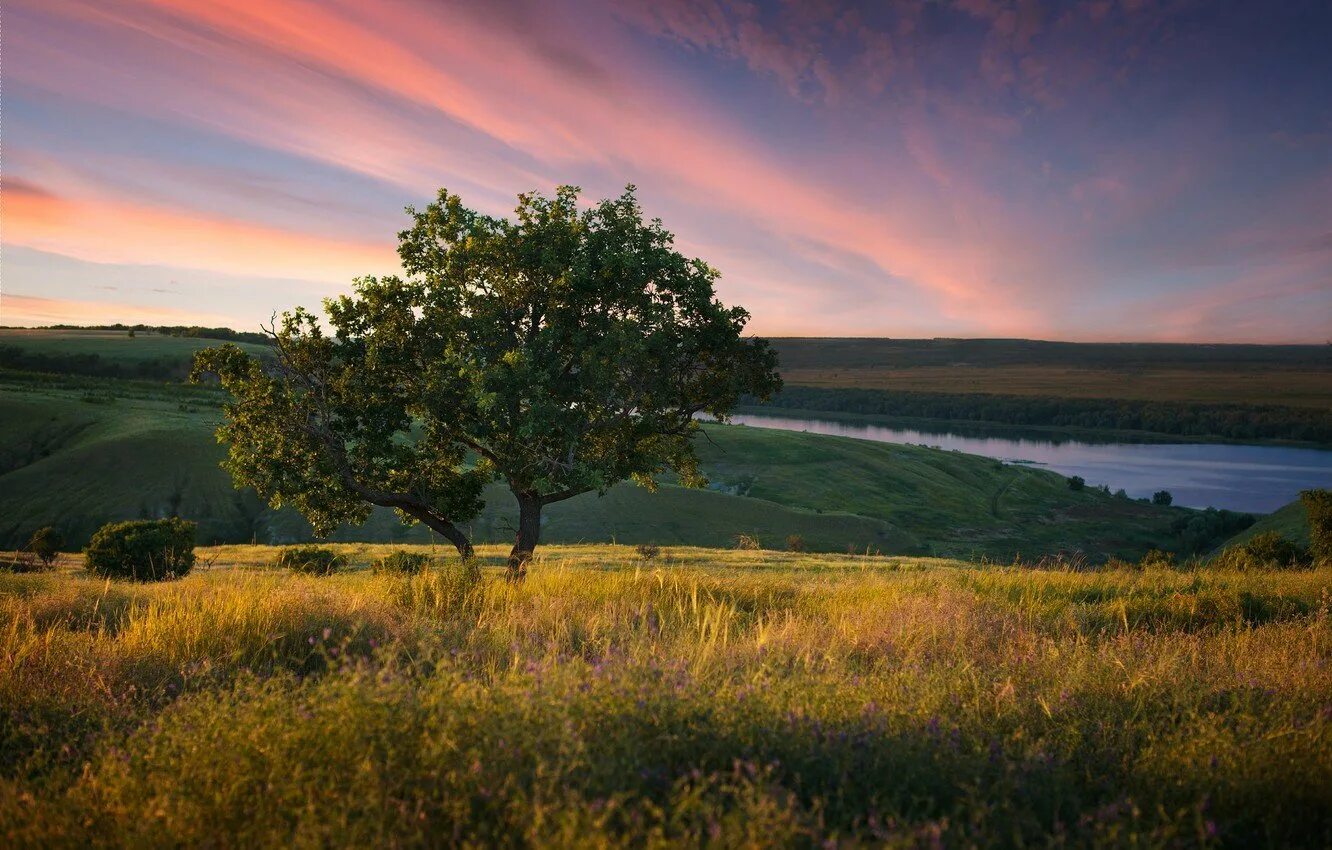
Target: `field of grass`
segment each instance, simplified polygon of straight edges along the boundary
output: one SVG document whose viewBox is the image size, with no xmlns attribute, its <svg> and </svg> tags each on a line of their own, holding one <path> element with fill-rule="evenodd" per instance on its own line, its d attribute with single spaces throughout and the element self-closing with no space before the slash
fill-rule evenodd
<svg viewBox="0 0 1332 850">
<path fill-rule="evenodd" d="M 1172 546 L 1171 522 L 1189 512 L 1115 499 L 1091 489 L 1072 493 L 1058 474 L 969 455 L 916 447 L 741 427 L 710 426 L 697 447 L 713 489 L 698 491 L 664 485 L 655 495 L 631 484 L 619 485 L 603 498 L 590 494 L 549 508 L 542 535 L 549 542 L 618 542 L 728 546 L 740 532 L 754 536 L 768 548 L 782 548 L 789 535 L 800 535 L 809 548 L 821 551 L 870 551 L 1007 559 L 1070 551 L 1135 558 L 1148 548 Z M 309 538 L 309 527 L 291 511 L 273 512 L 250 493 L 237 492 L 217 465 L 225 453 L 211 435 L 220 417 L 217 395 L 169 385 L 77 379 L 67 383 L 0 383 L 0 545 L 20 545 L 36 526 L 55 524 L 72 544 L 81 544 L 105 521 L 178 514 L 200 523 L 200 542 L 287 542 Z M 498 485 L 487 492 L 488 507 L 470 526 L 477 540 L 493 542 L 511 540 L 516 523 L 511 496 Z M 335 539 L 429 542 L 426 529 L 403 527 L 390 511 L 379 511 L 365 526 L 340 530 Z"/>
<path fill-rule="evenodd" d="M 0 328 L 0 345 L 13 345 L 38 354 L 65 356 L 94 355 L 107 361 L 133 364 L 142 361 L 160 361 L 187 364 L 195 352 L 203 348 L 221 345 L 220 341 L 211 339 L 178 337 L 145 332 L 138 333 L 132 338 L 124 331 L 23 329 L 19 328 Z M 263 346 L 242 342 L 236 344 L 255 355 L 265 351 Z"/>
<path fill-rule="evenodd" d="M 1332 410 L 1332 371 L 1254 369 L 1247 371 L 1224 371 L 1178 368 L 1146 368 L 1131 370 L 1108 370 L 1052 365 L 1026 365 L 1004 366 L 962 365 L 941 367 L 879 368 L 783 369 L 783 379 L 792 386 L 875 389 L 920 392 L 965 393 L 1072 398 L 1111 398 L 1136 400 L 1230 404 L 1235 403 L 1268 404 Z"/>
<path fill-rule="evenodd" d="M 504 582 L 497 567 L 469 577 L 454 562 L 415 578 L 372 575 L 363 565 L 382 548 L 346 547 L 356 569 L 324 579 L 265 569 L 275 551 L 261 547 L 223 547 L 200 552 L 205 566 L 181 581 L 143 586 L 90 580 L 69 560 L 53 574 L 0 575 L 0 844 L 11 847 L 183 846 L 1016 847 L 1326 847 L 1332 838 L 1332 624 L 1328 573 L 1112 572 L 979 568 L 941 561 L 670 548 L 648 563 L 626 547 L 548 547 L 521 586 Z"/>
</svg>

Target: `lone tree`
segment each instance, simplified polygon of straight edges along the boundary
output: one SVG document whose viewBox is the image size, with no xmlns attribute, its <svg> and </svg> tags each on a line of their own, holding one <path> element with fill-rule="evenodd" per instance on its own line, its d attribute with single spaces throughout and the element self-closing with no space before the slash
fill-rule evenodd
<svg viewBox="0 0 1332 850">
<path fill-rule="evenodd" d="M 481 510 L 483 487 L 491 480 L 505 481 L 518 503 L 518 529 L 508 564 L 512 576 L 521 578 L 538 542 L 542 507 L 631 478 L 652 490 L 653 476 L 673 471 L 686 486 L 703 484 L 692 445 L 699 412 L 723 418 L 745 393 L 765 398 L 780 388 L 775 353 L 765 340 L 742 337 L 748 312 L 721 304 L 713 293 L 717 270 L 680 254 L 659 220 L 645 221 L 633 190 L 579 212 L 577 187 L 564 186 L 551 196 L 520 194 L 514 221 L 478 214 L 445 190 L 423 211 L 408 208 L 413 225 L 398 235 L 405 277 L 361 277 L 350 295 L 324 301 L 328 330 L 303 307 L 282 315 L 269 330 L 276 358 L 258 359 L 229 344 L 196 355 L 193 378 L 214 372 L 233 397 L 217 436 L 231 445 L 226 465 L 238 486 L 252 486 L 273 505 L 292 504 L 324 535 L 340 523 L 365 521 L 373 504 L 394 508 L 405 522 L 423 522 L 470 558 L 473 545 L 460 527 Z"/>
</svg>

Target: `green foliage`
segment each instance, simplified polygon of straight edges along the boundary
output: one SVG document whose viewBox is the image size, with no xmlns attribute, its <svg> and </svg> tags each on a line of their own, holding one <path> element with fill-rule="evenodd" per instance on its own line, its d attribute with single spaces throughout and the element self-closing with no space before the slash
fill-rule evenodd
<svg viewBox="0 0 1332 850">
<path fill-rule="evenodd" d="M 398 574 L 416 574 L 425 569 L 433 559 L 425 553 L 398 550 L 373 561 L 372 568 L 375 573 Z"/>
<path fill-rule="evenodd" d="M 1165 506 L 1170 506 L 1173 502 L 1173 496 L 1169 491 L 1161 490 L 1154 493 L 1151 498 L 1154 505 Z"/>
<path fill-rule="evenodd" d="M 1208 551 L 1217 545 L 1217 541 L 1229 538 L 1254 524 L 1256 518 L 1250 514 L 1208 508 L 1202 511 L 1191 512 L 1178 517 L 1171 523 L 1171 529 L 1178 537 L 1178 549 L 1184 553 L 1195 554 Z"/>
<path fill-rule="evenodd" d="M 1069 489 L 1076 492 L 1084 490 L 1085 484 L 1085 479 L 1077 475 L 1067 478 L 1067 484 Z"/>
<path fill-rule="evenodd" d="M 1175 567 L 1176 563 L 1176 557 L 1173 553 L 1157 549 L 1151 549 L 1141 557 L 1138 563 L 1139 568 L 1144 569 L 1170 569 Z"/>
<path fill-rule="evenodd" d="M 1310 552 L 1305 548 L 1275 532 L 1264 532 L 1252 536 L 1244 542 L 1228 547 L 1210 562 L 1212 566 L 1227 569 L 1248 570 L 1301 569 L 1311 566 Z"/>
<path fill-rule="evenodd" d="M 122 578 L 143 581 L 154 581 L 178 578 L 188 573 L 195 563 L 196 524 L 172 516 L 166 519 L 130 521 L 106 524 L 95 533 L 85 552 L 86 569 L 106 578 Z"/>
<path fill-rule="evenodd" d="M 58 556 L 60 548 L 63 544 L 63 539 L 55 527 L 45 526 L 36 530 L 30 538 L 25 549 L 47 566 L 52 565 Z"/>
<path fill-rule="evenodd" d="M 657 221 L 645 222 L 632 190 L 580 212 L 574 187 L 560 187 L 553 198 L 522 194 L 514 221 L 480 215 L 444 190 L 400 235 L 399 252 L 408 277 L 361 278 L 350 295 L 325 302 L 328 328 L 303 308 L 284 315 L 273 332 L 278 364 L 270 369 L 232 345 L 199 353 L 194 374 L 216 373 L 233 397 L 218 437 L 231 445 L 228 466 L 238 486 L 252 486 L 276 507 L 290 502 L 324 535 L 341 523 L 365 521 L 372 505 L 387 506 L 444 534 L 467 556 L 471 545 L 456 526 L 481 510 L 481 487 L 489 480 L 504 481 L 520 503 L 519 548 L 535 546 L 541 506 L 632 479 L 652 488 L 654 476 L 672 471 L 683 484 L 702 483 L 693 449 L 697 413 L 725 416 L 744 393 L 766 396 L 779 387 L 774 355 L 766 342 L 741 337 L 748 313 L 721 304 L 713 294 L 717 271 L 674 250 L 672 236 Z"/>
<path fill-rule="evenodd" d="M 1332 561 L 1332 490 L 1322 489 L 1310 489 L 1302 492 L 1300 498 L 1306 514 L 1309 531 L 1311 555 L 1319 561 Z"/>
<path fill-rule="evenodd" d="M 275 562 L 277 567 L 299 573 L 324 576 L 329 575 L 346 566 L 346 559 L 338 553 L 328 548 L 312 545 L 298 545 L 284 548 L 279 552 Z"/>
</svg>

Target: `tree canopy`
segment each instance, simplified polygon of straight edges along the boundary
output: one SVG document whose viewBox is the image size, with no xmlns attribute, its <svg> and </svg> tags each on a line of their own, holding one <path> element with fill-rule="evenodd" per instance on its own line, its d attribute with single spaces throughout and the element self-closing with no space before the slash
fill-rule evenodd
<svg viewBox="0 0 1332 850">
<path fill-rule="evenodd" d="M 302 308 L 282 315 L 270 330 L 277 357 L 268 363 L 227 344 L 197 354 L 194 377 L 215 372 L 232 396 L 218 438 L 231 446 L 226 464 L 238 486 L 252 486 L 275 506 L 291 504 L 309 519 L 318 534 L 367 519 L 372 505 L 392 507 L 408 522 L 422 522 L 451 541 L 468 558 L 472 545 L 461 527 L 480 511 L 485 483 L 503 480 L 517 499 L 519 522 L 509 568 L 521 576 L 539 539 L 542 506 L 631 479 L 651 488 L 655 477 L 671 471 L 686 485 L 703 484 L 692 445 L 700 412 L 723 419 L 743 394 L 766 398 L 780 388 L 775 354 L 765 340 L 743 337 L 748 312 L 721 304 L 713 289 L 719 273 L 701 260 L 683 257 L 659 220 L 645 221 L 631 185 L 622 196 L 579 210 L 577 187 L 562 186 L 552 196 L 521 194 L 513 220 L 478 214 L 445 190 L 425 210 L 407 209 L 413 223 L 399 235 L 403 276 L 358 278 L 351 294 L 324 301 L 325 320 Z"/>
</svg>

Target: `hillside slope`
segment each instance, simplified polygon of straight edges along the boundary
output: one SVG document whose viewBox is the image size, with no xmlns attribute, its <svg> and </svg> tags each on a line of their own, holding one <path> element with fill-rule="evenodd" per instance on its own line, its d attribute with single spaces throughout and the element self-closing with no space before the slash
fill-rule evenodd
<svg viewBox="0 0 1332 850">
<path fill-rule="evenodd" d="M 1005 558 L 1069 551 L 1131 557 L 1150 547 L 1172 545 L 1171 521 L 1188 512 L 1119 500 L 1095 491 L 1071 492 L 1060 475 L 980 457 L 922 448 L 735 426 L 708 426 L 698 450 L 712 485 L 708 490 L 688 490 L 665 483 L 657 494 L 625 483 L 601 498 L 592 493 L 548 508 L 542 537 L 549 542 L 611 541 L 726 546 L 740 533 L 754 535 L 767 547 L 782 547 L 788 535 L 800 535 L 811 549 Z M 17 544 L 38 525 L 55 524 L 72 543 L 82 543 L 103 521 L 177 514 L 199 521 L 202 542 L 286 542 L 309 538 L 309 527 L 294 512 L 269 510 L 252 493 L 236 491 L 218 465 L 225 452 L 211 436 L 220 416 L 218 409 L 168 386 L 138 398 L 46 385 L 0 384 L 0 546 Z M 515 522 L 511 496 L 497 485 L 487 493 L 487 507 L 470 526 L 478 542 L 511 540 Z M 389 511 L 380 511 L 364 526 L 339 530 L 337 540 L 429 540 L 426 529 L 403 527 Z M 103 382 L 111 390 L 130 385 Z"/>
<path fill-rule="evenodd" d="M 1269 514 L 1259 517 L 1256 523 L 1228 540 L 1219 549 L 1242 543 L 1261 533 L 1275 532 L 1286 538 L 1306 546 L 1310 545 L 1310 535 L 1306 512 L 1301 502 L 1298 499 Z"/>
</svg>

